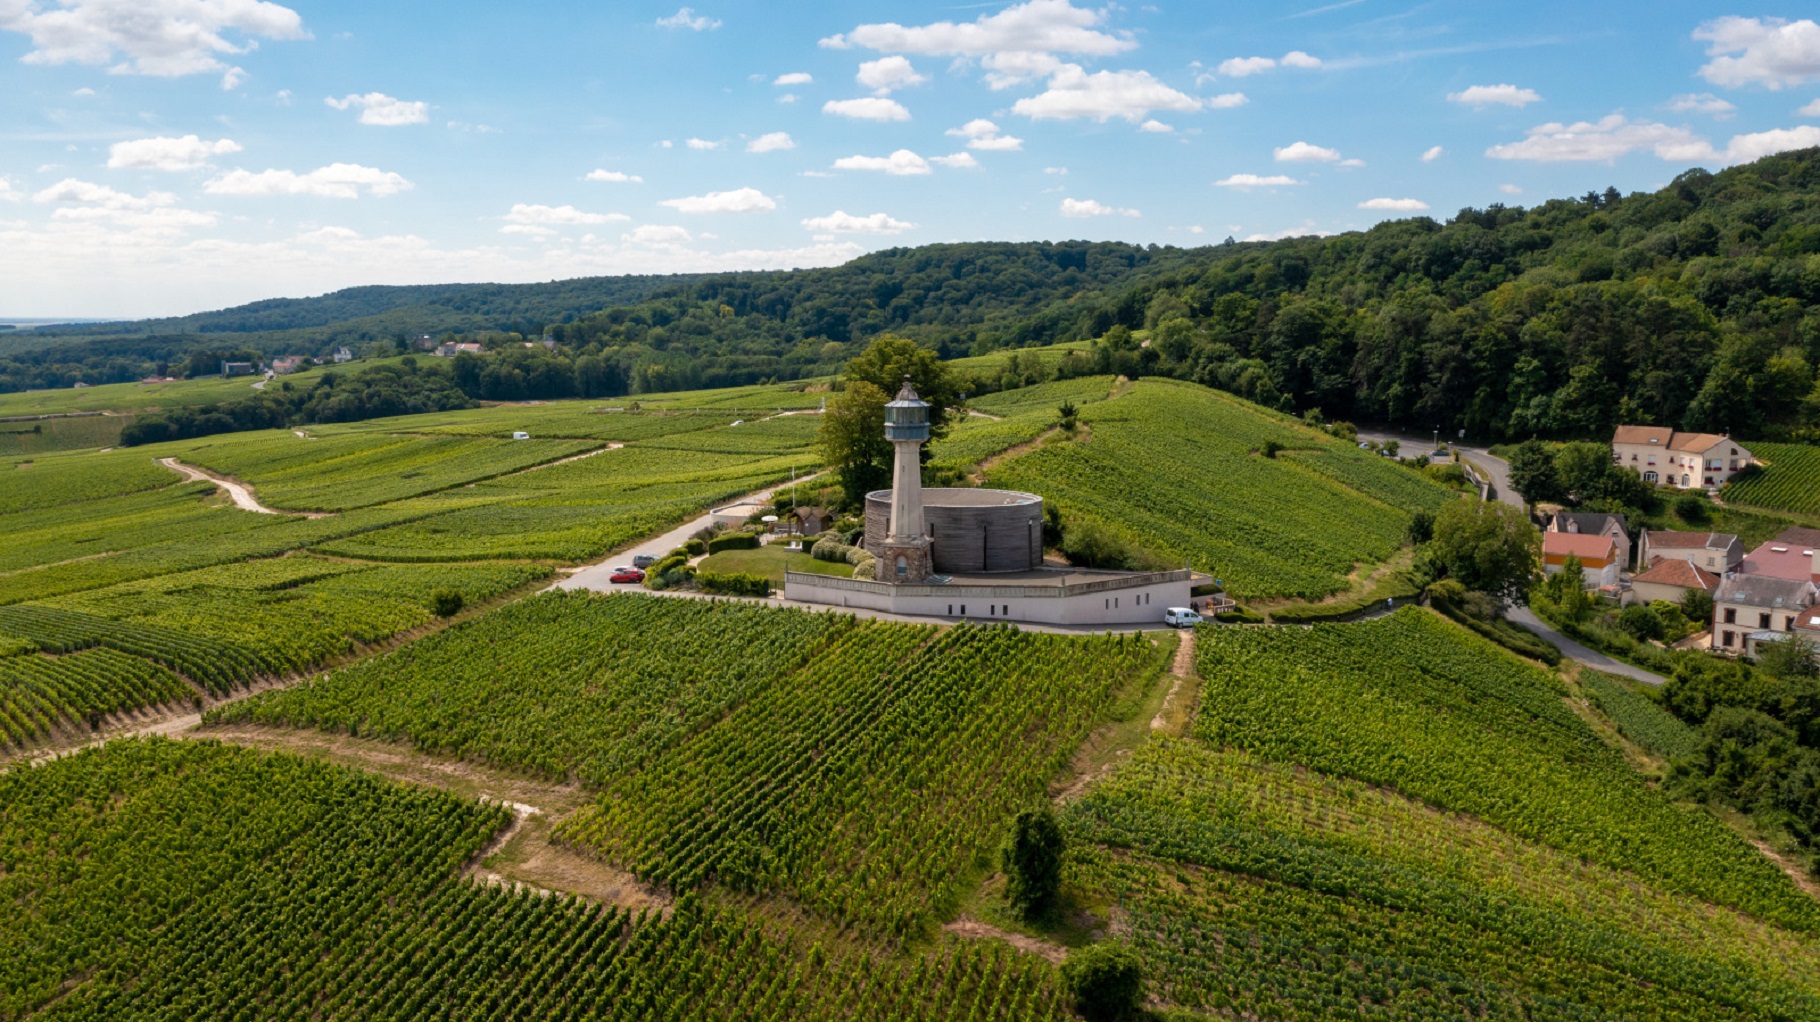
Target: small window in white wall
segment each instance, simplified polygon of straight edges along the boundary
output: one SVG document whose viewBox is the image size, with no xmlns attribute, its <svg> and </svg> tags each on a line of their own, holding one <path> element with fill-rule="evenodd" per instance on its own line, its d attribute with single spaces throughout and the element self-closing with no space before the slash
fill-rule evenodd
<svg viewBox="0 0 1820 1022">
<path fill-rule="evenodd" d="M 907 559 L 901 556 L 896 559 L 895 566 L 896 574 L 900 576 L 907 576 L 908 572 L 908 568 Z"/>
</svg>

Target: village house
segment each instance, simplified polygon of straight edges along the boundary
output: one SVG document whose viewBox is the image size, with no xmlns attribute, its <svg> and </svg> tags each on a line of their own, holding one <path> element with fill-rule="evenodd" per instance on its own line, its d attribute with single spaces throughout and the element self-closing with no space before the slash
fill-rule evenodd
<svg viewBox="0 0 1820 1022">
<path fill-rule="evenodd" d="M 292 355 L 273 358 L 269 364 L 269 368 L 272 373 L 281 375 L 293 372 L 300 368 L 303 364 L 305 359 L 301 356 Z"/>
<path fill-rule="evenodd" d="M 1762 643 L 1779 641 L 1810 613 L 1820 594 L 1813 581 L 1784 579 L 1758 575 L 1740 574 L 1724 580 L 1714 595 L 1714 622 L 1712 632 L 1712 649 L 1723 653 L 1755 656 Z"/>
<path fill-rule="evenodd" d="M 1700 488 L 1715 489 L 1730 480 L 1735 473 L 1754 463 L 1754 456 L 1728 436 L 1716 434 L 1682 433 L 1659 426 L 1617 426 L 1611 445 L 1614 464 L 1637 471 L 1645 482 L 1687 489 Z"/>
<path fill-rule="evenodd" d="M 1820 529 L 1789 528 L 1770 541 L 1764 543 L 1744 557 L 1740 569 L 1744 573 L 1782 579 L 1820 583 Z"/>
<path fill-rule="evenodd" d="M 354 353 L 348 348 L 343 346 L 337 348 L 334 352 L 332 357 L 334 363 L 338 365 L 347 363 L 355 358 Z"/>
<path fill-rule="evenodd" d="M 1663 558 L 1643 572 L 1634 576 L 1631 581 L 1631 591 L 1636 601 L 1649 603 L 1659 600 L 1680 604 L 1689 592 L 1697 590 L 1711 594 L 1717 590 L 1722 581 L 1722 576 L 1688 561 Z"/>
<path fill-rule="evenodd" d="M 1736 535 L 1708 532 L 1645 531 L 1640 535 L 1638 566 L 1646 570 L 1662 560 L 1687 561 L 1709 572 L 1722 575 L 1739 569 L 1744 559 L 1744 548 Z"/>
<path fill-rule="evenodd" d="M 472 342 L 445 342 L 437 347 L 433 353 L 436 357 L 452 357 L 464 353 L 479 355 L 486 351 L 483 344 Z"/>
<path fill-rule="evenodd" d="M 1592 535 L 1566 532 L 1548 532 L 1543 535 L 1544 570 L 1547 575 L 1559 574 L 1569 557 L 1577 557 L 1581 563 L 1584 589 L 1596 589 L 1616 586 L 1619 581 L 1621 566 L 1616 543 L 1609 535 L 1599 534 Z"/>
<path fill-rule="evenodd" d="M 252 375 L 257 371 L 254 363 L 248 362 L 222 361 L 220 375 L 224 377 L 232 377 Z"/>
<path fill-rule="evenodd" d="M 1549 517 L 1547 532 L 1611 536 L 1618 549 L 1619 564 L 1627 566 L 1632 563 L 1632 541 L 1627 529 L 1624 516 L 1620 514 L 1559 512 Z"/>
</svg>

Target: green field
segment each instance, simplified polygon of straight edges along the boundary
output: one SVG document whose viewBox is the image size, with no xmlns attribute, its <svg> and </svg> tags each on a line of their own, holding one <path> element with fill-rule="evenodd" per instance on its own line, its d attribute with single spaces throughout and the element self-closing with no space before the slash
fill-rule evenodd
<svg viewBox="0 0 1820 1022">
<path fill-rule="evenodd" d="M 112 447 L 118 443 L 121 431 L 134 420 L 132 415 L 87 415 L 0 423 L 0 458 L 35 455 L 62 451 Z"/>
<path fill-rule="evenodd" d="M 1820 905 L 1795 887 L 1783 873 L 1709 813 L 1676 805 L 1660 790 L 1647 786 L 1620 753 L 1606 744 L 1564 704 L 1565 686 L 1556 678 L 1431 613 L 1409 609 L 1363 624 L 1262 629 L 1216 629 L 1203 634 L 1197 657 L 1206 685 L 1194 734 L 1213 745 L 1247 750 L 1263 758 L 1380 784 L 1434 805 L 1474 816 L 1515 835 L 1636 876 L 1665 892 L 1689 895 L 1805 932 L 1820 933 Z"/>
<path fill-rule="evenodd" d="M 1291 420 L 1205 388 L 1165 381 L 1142 381 L 1115 398 L 1080 408 L 1085 433 L 1075 440 L 1044 445 L 998 465 L 987 474 L 991 485 L 1040 493 L 1068 515 L 1090 520 L 1167 563 L 1188 563 L 1225 581 L 1227 589 L 1240 599 L 1291 596 L 1315 598 L 1345 589 L 1354 566 L 1387 560 L 1404 542 L 1412 511 L 1436 509 L 1453 495 L 1421 476 Z M 1280 443 L 1284 451 L 1273 459 L 1259 453 L 1266 442 Z"/>
<path fill-rule="evenodd" d="M 1723 490 L 1726 501 L 1772 510 L 1808 515 L 1820 515 L 1820 446 L 1755 442 L 1750 449 L 1764 464 L 1763 471 L 1754 477 L 1730 484 Z"/>
<path fill-rule="evenodd" d="M 786 571 L 852 577 L 853 566 L 844 562 L 819 561 L 803 551 L 791 551 L 779 542 L 752 550 L 728 550 L 709 556 L 700 563 L 699 570 L 726 573 L 752 573 L 766 576 L 782 587 Z"/>
<path fill-rule="evenodd" d="M 295 688 L 265 694 L 212 713 L 211 721 L 299 725 L 409 741 L 417 747 L 560 778 L 576 776 L 601 793 L 598 806 L 563 824 L 567 838 L 666 886 L 689 888 L 709 879 L 742 890 L 787 892 L 809 909 L 891 940 L 920 935 L 959 900 L 973 872 L 987 865 L 1003 815 L 1041 791 L 1083 737 L 1120 699 L 1147 688 L 1163 668 L 1171 645 L 1123 636 L 1079 639 L 966 626 L 949 629 L 855 621 L 848 617 L 648 596 L 542 595 L 397 652 Z"/>
<path fill-rule="evenodd" d="M 10 907 L 0 938 L 0 1019 L 507 1018 L 516 1020 L 647 1019 L 848 1019 L 857 1003 L 890 1018 L 1066 1019 L 1047 963 L 977 944 L 943 941 L 911 961 L 881 958 L 830 934 L 814 940 L 757 911 L 721 899 L 687 898 L 667 913 L 631 912 L 564 896 L 513 893 L 460 879 L 464 865 L 511 818 L 508 810 L 285 755 L 266 755 L 199 742 L 131 741 L 0 777 L 0 902 Z"/>
</svg>

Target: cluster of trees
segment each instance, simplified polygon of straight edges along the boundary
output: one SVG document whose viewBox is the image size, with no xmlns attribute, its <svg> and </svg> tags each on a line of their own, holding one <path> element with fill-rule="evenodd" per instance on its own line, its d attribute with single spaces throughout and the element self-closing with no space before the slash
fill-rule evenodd
<svg viewBox="0 0 1820 1022">
<path fill-rule="evenodd" d="M 931 439 L 939 439 L 949 432 L 951 409 L 958 403 L 960 390 L 956 375 L 934 352 L 900 336 L 883 335 L 845 365 L 840 392 L 829 402 L 818 427 L 817 448 L 826 465 L 833 471 L 847 507 L 862 507 L 866 492 L 891 487 L 895 450 L 884 437 L 885 405 L 892 401 L 907 376 L 921 399 L 930 404 Z M 929 459 L 932 444 L 922 446 L 923 460 Z"/>
<path fill-rule="evenodd" d="M 1573 504 L 1591 511 L 1622 512 L 1627 509 L 1646 508 L 1654 502 L 1653 487 L 1636 472 L 1614 464 L 1609 444 L 1587 441 L 1571 442 L 1553 446 L 1531 439 L 1516 446 L 1508 457 L 1511 486 L 1528 503 L 1548 502 Z"/>
<path fill-rule="evenodd" d="M 323 372 L 313 385 L 299 386 L 288 379 L 241 399 L 202 406 L 176 408 L 137 419 L 122 430 L 121 445 L 132 446 L 232 432 L 317 423 L 360 421 L 364 419 L 474 407 L 474 399 L 458 387 L 450 366 L 408 357 L 401 364 L 374 366 L 356 373 Z"/>
<path fill-rule="evenodd" d="M 1700 730 L 1701 742 L 1695 756 L 1675 762 L 1671 781 L 1694 798 L 1719 800 L 1755 815 L 1762 824 L 1784 827 L 1806 846 L 1820 846 L 1820 658 L 1810 640 L 1797 636 L 1779 643 L 1767 644 L 1754 665 L 1692 657 L 1684 658 L 1662 693 L 1667 709 Z"/>
</svg>

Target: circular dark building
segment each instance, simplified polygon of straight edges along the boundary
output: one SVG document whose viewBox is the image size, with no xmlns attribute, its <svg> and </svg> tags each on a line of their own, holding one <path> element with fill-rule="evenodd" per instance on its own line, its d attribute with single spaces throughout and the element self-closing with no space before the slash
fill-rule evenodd
<svg viewBox="0 0 1820 1022">
<path fill-rule="evenodd" d="M 1017 491 L 965 488 L 926 488 L 921 491 L 925 528 L 931 540 L 934 571 L 952 576 L 1029 571 L 1042 566 L 1043 501 L 1039 495 Z M 879 490 L 867 494 L 864 548 L 876 555 L 889 535 L 893 490 Z"/>
</svg>

